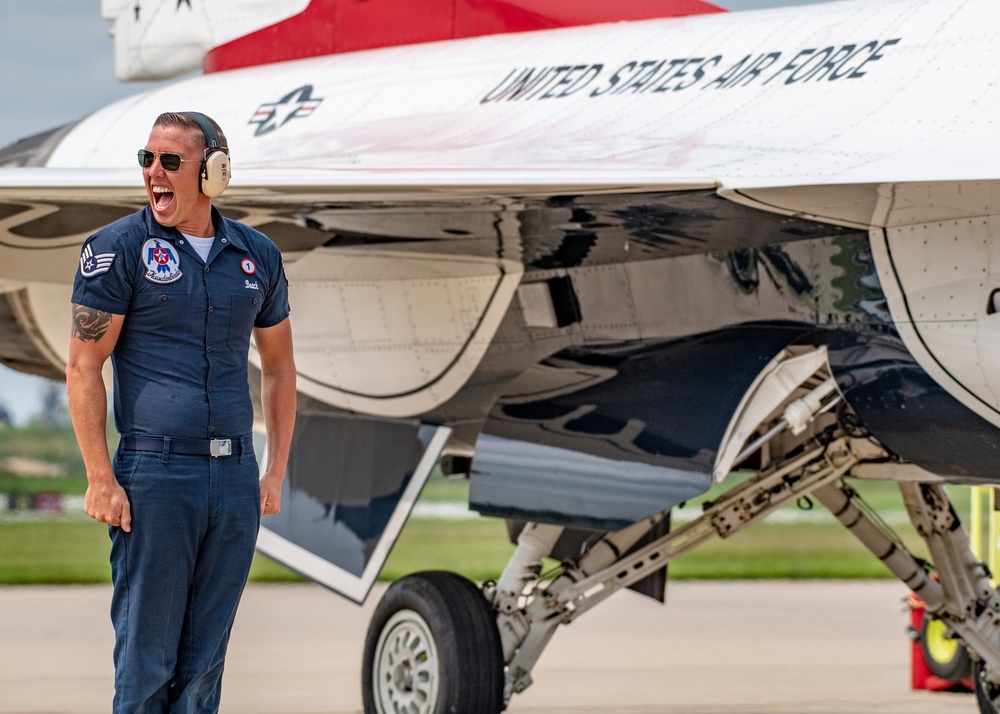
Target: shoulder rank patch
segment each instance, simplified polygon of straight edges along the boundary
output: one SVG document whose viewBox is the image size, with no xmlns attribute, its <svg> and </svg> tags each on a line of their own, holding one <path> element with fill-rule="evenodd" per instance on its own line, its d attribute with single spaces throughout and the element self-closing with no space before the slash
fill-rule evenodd
<svg viewBox="0 0 1000 714">
<path fill-rule="evenodd" d="M 92 246 L 88 243 L 83 249 L 80 260 L 80 273 L 83 278 L 91 278 L 108 272 L 116 256 L 113 252 L 94 254 Z"/>
<path fill-rule="evenodd" d="M 150 238 L 142 245 L 141 256 L 147 268 L 144 277 L 148 280 L 160 284 L 172 283 L 180 279 L 182 275 L 179 265 L 180 259 L 179 252 L 171 245 L 154 238 Z"/>
</svg>

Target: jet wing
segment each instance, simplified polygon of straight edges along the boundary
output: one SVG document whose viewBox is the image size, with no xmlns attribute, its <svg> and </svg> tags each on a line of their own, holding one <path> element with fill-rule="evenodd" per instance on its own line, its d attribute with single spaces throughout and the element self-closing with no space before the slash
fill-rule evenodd
<svg viewBox="0 0 1000 714">
<path fill-rule="evenodd" d="M 310 202 L 323 198 L 417 196 L 431 196 L 445 192 L 462 195 L 548 196 L 583 193 L 614 193 L 691 190 L 718 187 L 716 178 L 673 174 L 659 170 L 646 171 L 603 169 L 598 166 L 572 166 L 564 169 L 526 169 L 506 170 L 472 169 L 389 169 L 237 168 L 223 198 L 215 199 L 222 205 L 243 202 L 266 202 L 268 197 L 283 197 L 285 201 Z M 0 199 L 70 200 L 82 198 L 112 202 L 145 200 L 140 171 L 136 168 L 57 168 L 27 167 L 0 169 Z"/>
<path fill-rule="evenodd" d="M 560 196 L 644 194 L 716 189 L 714 179 L 607 171 L 344 170 L 249 168 L 238 170 L 224 196 L 215 201 L 223 212 L 265 232 L 283 249 L 295 306 L 300 386 L 309 396 L 340 407 L 395 417 L 411 417 L 449 399 L 467 380 L 490 343 L 523 275 L 521 236 L 525 208 Z M 138 169 L 0 168 L 0 291 L 10 294 L 28 293 L 40 350 L 64 360 L 68 347 L 63 312 L 84 240 L 101 227 L 142 207 L 147 202 Z M 328 310 L 329 290 L 335 290 L 342 304 L 357 317 L 351 326 L 337 322 L 340 311 Z M 414 324 L 405 326 L 392 322 L 414 302 L 425 307 L 415 312 Z M 359 343 L 375 342 L 395 348 L 379 353 L 355 349 Z M 456 303 L 459 313 L 443 315 L 437 306 Z M 431 343 L 417 354 L 411 352 L 424 335 Z M 397 349 L 405 350 L 412 360 L 403 360 Z M 379 315 L 365 313 L 380 304 Z M 331 379 L 332 373 L 355 375 Z M 331 340 L 342 347 L 329 351 Z"/>
<path fill-rule="evenodd" d="M 282 235 L 310 225 L 308 213 L 326 209 L 348 214 L 353 204 L 386 208 L 448 203 L 472 210 L 485 201 L 566 195 L 638 193 L 716 188 L 718 182 L 708 177 L 669 177 L 653 171 L 644 175 L 633 172 L 521 170 L 517 171 L 435 170 L 346 170 L 249 168 L 237 170 L 225 196 L 215 202 L 251 225 L 285 224 L 271 226 Z M 146 197 L 138 169 L 118 168 L 0 168 L 0 285 L 9 286 L 25 282 L 60 283 L 71 282 L 81 243 L 98 228 L 145 205 Z M 302 230 L 299 239 L 282 247 L 302 248 Z M 305 247 L 315 247 L 315 241 L 305 241 Z"/>
</svg>

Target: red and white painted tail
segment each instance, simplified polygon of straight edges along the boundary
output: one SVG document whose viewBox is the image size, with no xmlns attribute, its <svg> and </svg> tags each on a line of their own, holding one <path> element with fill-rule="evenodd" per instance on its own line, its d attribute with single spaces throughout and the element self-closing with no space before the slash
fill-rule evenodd
<svg viewBox="0 0 1000 714">
<path fill-rule="evenodd" d="M 202 69 L 212 72 L 322 55 L 461 38 L 623 21 L 720 12 L 720 7 L 701 0 L 637 0 L 623 5 L 602 0 L 391 0 L 101 0 L 104 18 L 114 26 L 116 77 L 122 81 L 144 81 L 166 79 Z"/>
</svg>

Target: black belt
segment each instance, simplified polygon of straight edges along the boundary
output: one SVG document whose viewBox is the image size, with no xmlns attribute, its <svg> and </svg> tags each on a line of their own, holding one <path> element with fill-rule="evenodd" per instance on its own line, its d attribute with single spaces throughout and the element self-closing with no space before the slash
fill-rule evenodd
<svg viewBox="0 0 1000 714">
<path fill-rule="evenodd" d="M 126 450 L 186 455 L 200 455 L 218 457 L 234 455 L 239 456 L 242 452 L 253 453 L 252 437 L 217 439 L 201 439 L 139 436 L 122 436 L 122 448 Z"/>
</svg>

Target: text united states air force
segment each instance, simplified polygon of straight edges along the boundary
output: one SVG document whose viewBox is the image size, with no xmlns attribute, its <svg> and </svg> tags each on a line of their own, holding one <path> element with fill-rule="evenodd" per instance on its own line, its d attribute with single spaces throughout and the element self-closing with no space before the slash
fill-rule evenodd
<svg viewBox="0 0 1000 714">
<path fill-rule="evenodd" d="M 611 69 L 600 63 L 582 63 L 553 66 L 515 68 L 481 99 L 480 103 L 557 99 L 578 95 L 594 98 L 635 94 L 676 92 L 695 89 L 720 90 L 757 85 L 847 81 L 861 79 L 900 42 L 901 37 L 824 47 L 807 48 L 792 52 L 777 51 L 748 54 L 740 58 L 728 60 L 723 54 L 701 57 L 631 60 Z"/>
</svg>

